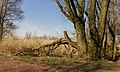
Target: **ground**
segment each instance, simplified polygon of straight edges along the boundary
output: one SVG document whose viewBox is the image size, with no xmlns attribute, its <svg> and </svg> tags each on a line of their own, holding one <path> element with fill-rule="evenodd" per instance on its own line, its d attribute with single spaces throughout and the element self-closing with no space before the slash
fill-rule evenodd
<svg viewBox="0 0 120 72">
<path fill-rule="evenodd" d="M 41 58 L 43 59 L 40 59 L 42 63 L 37 64 L 39 63 L 37 62 L 38 60 L 33 58 L 33 60 L 37 63 L 31 63 L 30 62 L 28 63 L 24 61 L 20 60 L 22 61 L 14 60 L 13 58 L 4 56 L 0 56 L 0 72 L 120 72 L 120 64 L 119 66 L 120 62 L 104 62 L 101 64 L 98 62 L 92 62 L 94 61 L 88 62 L 83 62 L 69 61 L 71 60 L 67 61 L 70 63 L 66 63 L 64 62 L 68 60 L 62 60 L 62 58 L 59 62 L 58 60 L 54 58 L 54 59 L 52 58 L 48 60 Z M 26 57 L 23 58 L 29 59 L 27 60 L 26 61 L 30 60 L 31 59 L 31 61 L 32 62 L 33 62 L 31 58 L 26 58 Z M 51 59 L 54 62 L 50 62 Z M 48 64 L 44 63 L 47 62 L 48 62 Z M 56 60 L 57 62 L 54 61 Z"/>
<path fill-rule="evenodd" d="M 40 65 L 34 64 L 30 64 L 20 61 L 13 60 L 9 58 L 6 58 L 2 56 L 0 56 L 0 72 L 62 72 L 59 70 L 57 70 L 48 66 Z"/>
</svg>

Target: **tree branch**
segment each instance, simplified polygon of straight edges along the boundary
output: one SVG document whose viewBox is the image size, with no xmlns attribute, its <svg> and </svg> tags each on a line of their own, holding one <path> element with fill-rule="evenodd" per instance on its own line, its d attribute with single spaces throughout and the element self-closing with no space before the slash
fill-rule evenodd
<svg viewBox="0 0 120 72">
<path fill-rule="evenodd" d="M 69 44 L 77 49 L 79 48 L 78 44 L 77 43 L 72 41 L 68 36 L 67 32 L 65 30 L 64 33 L 64 37 Z"/>
<path fill-rule="evenodd" d="M 58 0 L 55 0 L 55 1 L 63 14 L 72 22 L 74 22 L 70 16 L 70 15 L 67 14 Z"/>
<path fill-rule="evenodd" d="M 74 3 L 73 0 L 70 0 L 73 12 L 76 18 L 77 17 L 78 17 L 77 11 Z"/>
</svg>

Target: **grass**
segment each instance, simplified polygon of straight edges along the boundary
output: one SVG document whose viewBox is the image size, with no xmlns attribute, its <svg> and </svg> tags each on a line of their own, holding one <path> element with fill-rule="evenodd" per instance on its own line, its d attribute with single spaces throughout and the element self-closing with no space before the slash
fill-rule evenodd
<svg viewBox="0 0 120 72">
<path fill-rule="evenodd" d="M 0 53 L 14 54 L 21 49 L 26 48 L 36 48 L 40 46 L 41 45 L 53 42 L 55 40 L 51 40 L 39 39 L 17 39 L 17 40 L 10 38 L 6 38 L 8 39 L 4 39 L 0 44 Z"/>
<path fill-rule="evenodd" d="M 22 51 L 29 49 L 35 49 L 41 46 L 42 45 L 48 44 L 53 42 L 54 41 L 56 40 L 39 39 L 40 38 L 36 39 L 17 39 L 7 38 L 3 40 L 0 44 L 0 53 L 11 54 L 16 54 Z M 73 48 L 67 47 L 69 48 L 64 48 L 66 47 L 62 45 L 60 46 L 51 53 L 53 54 L 49 54 L 49 55 L 54 56 L 61 56 L 71 57 L 70 54 L 71 56 L 71 51 L 72 53 L 73 51 Z M 45 48 L 45 50 L 42 54 L 42 50 L 40 55 L 37 56 L 44 56 L 48 55 L 47 53 L 49 50 L 49 48 Z M 73 56 L 72 54 L 72 58 L 74 56 L 78 53 L 76 53 L 76 52 L 78 52 L 74 50 L 74 54 L 75 53 Z"/>
<path fill-rule="evenodd" d="M 57 69 L 61 69 L 64 72 L 79 72 L 77 71 L 84 72 L 94 72 L 101 69 L 106 70 L 111 70 L 113 68 L 114 71 L 114 68 L 119 68 L 120 66 L 120 61 L 116 62 L 100 61 L 96 62 L 92 61 L 82 61 L 72 58 L 67 58 L 66 56 L 64 57 L 52 57 L 48 56 L 40 57 L 22 56 L 15 56 L 14 54 L 19 50 L 25 48 L 35 48 L 41 45 L 53 42 L 54 40 L 37 39 L 20 39 L 16 40 L 12 39 L 6 39 L 1 42 L 3 43 L 0 43 L 0 56 L 4 55 L 6 58 L 7 56 L 15 60 L 23 61 L 27 63 L 34 64 L 43 65 L 47 65 Z M 64 49 L 66 48 L 60 48 L 55 52 L 59 54 L 61 53 L 61 54 L 66 52 L 70 52 Z"/>
<path fill-rule="evenodd" d="M 56 69 L 60 69 L 64 72 L 80 72 L 78 71 L 83 72 L 95 72 L 101 70 L 113 71 L 117 71 L 116 68 L 118 68 L 119 70 L 120 65 L 120 61 L 116 62 L 104 61 L 105 60 L 97 61 L 80 61 L 76 59 L 63 57 L 48 57 L 50 56 L 42 57 L 37 57 L 23 56 L 13 56 L 12 58 L 15 60 L 23 61 L 31 64 L 35 64 L 42 65 L 46 66 L 46 65 Z"/>
<path fill-rule="evenodd" d="M 14 56 L 13 59 L 17 60 L 22 61 L 33 64 L 37 64 L 40 65 L 38 64 L 42 65 L 46 65 L 50 66 L 54 68 L 61 69 L 64 71 L 66 71 L 67 68 L 71 68 L 70 69 L 74 67 L 75 69 L 75 67 L 83 64 L 85 62 L 80 62 L 80 61 L 68 58 L 62 57 L 37 57 L 23 56 Z"/>
<path fill-rule="evenodd" d="M 38 57 L 24 56 L 14 56 L 12 57 L 16 60 L 18 60 L 30 63 L 44 64 L 51 65 L 70 65 L 76 63 L 78 63 L 78 61 L 73 59 L 62 57 L 48 57 L 50 56 L 42 57 Z"/>
</svg>

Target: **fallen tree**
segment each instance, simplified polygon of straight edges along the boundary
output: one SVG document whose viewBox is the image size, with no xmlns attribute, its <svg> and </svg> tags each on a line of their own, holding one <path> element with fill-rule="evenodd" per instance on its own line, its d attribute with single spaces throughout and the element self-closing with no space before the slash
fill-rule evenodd
<svg viewBox="0 0 120 72">
<path fill-rule="evenodd" d="M 25 55 L 34 56 L 45 56 L 43 55 L 47 56 L 51 56 L 49 55 L 54 54 L 52 52 L 56 49 L 60 47 L 61 46 L 65 46 L 63 47 L 67 49 L 69 47 L 76 49 L 77 44 L 76 46 L 75 42 L 72 41 L 68 36 L 66 31 L 64 31 L 64 37 L 66 38 L 61 38 L 51 43 L 43 45 L 38 46 L 40 47 L 34 48 L 24 48 L 20 50 L 15 54 L 18 55 L 27 56 Z M 71 57 L 71 56 L 70 55 L 70 57 Z"/>
</svg>

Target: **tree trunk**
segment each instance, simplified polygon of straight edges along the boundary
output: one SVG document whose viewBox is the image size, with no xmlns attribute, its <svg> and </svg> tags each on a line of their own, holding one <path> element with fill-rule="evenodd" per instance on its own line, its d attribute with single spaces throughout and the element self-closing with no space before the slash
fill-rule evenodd
<svg viewBox="0 0 120 72">
<path fill-rule="evenodd" d="M 3 35 L 3 24 L 1 22 L 0 27 L 0 43 L 2 41 Z"/>
<path fill-rule="evenodd" d="M 83 58 L 87 58 L 86 53 L 88 51 L 88 47 L 85 33 L 85 28 L 82 23 L 81 25 L 81 22 L 77 22 L 75 25 L 76 36 L 77 40 L 78 48 L 77 48 L 79 55 L 79 57 L 85 59 Z"/>
<path fill-rule="evenodd" d="M 94 60 L 98 60 L 99 57 L 98 57 L 96 53 L 97 53 L 97 48 L 99 48 L 99 40 L 98 31 L 96 27 L 96 22 L 95 17 L 96 19 L 95 15 L 96 7 L 96 0 L 91 0 L 90 2 L 89 15 L 88 13 L 89 23 L 90 33 L 91 37 L 90 41 L 91 41 L 90 45 L 90 49 L 91 59 Z"/>
<path fill-rule="evenodd" d="M 106 22 L 107 18 L 106 20 L 107 16 L 107 14 L 110 0 L 103 0 L 102 2 L 100 16 L 99 17 L 98 26 L 99 38 L 100 42 L 100 46 L 97 51 L 98 56 L 102 57 L 101 56 L 101 51 L 103 44 L 104 37 L 105 31 Z"/>
<path fill-rule="evenodd" d="M 102 43 L 103 40 L 103 37 L 104 37 L 105 25 L 106 25 L 106 21 L 107 19 L 106 19 L 107 18 L 107 12 L 108 12 L 109 2 L 110 2 L 110 0 L 103 0 L 103 2 L 102 1 L 101 12 L 100 12 L 99 21 L 98 21 L 98 32 L 99 32 L 100 43 Z M 102 45 L 102 44 L 101 45 Z"/>
</svg>

